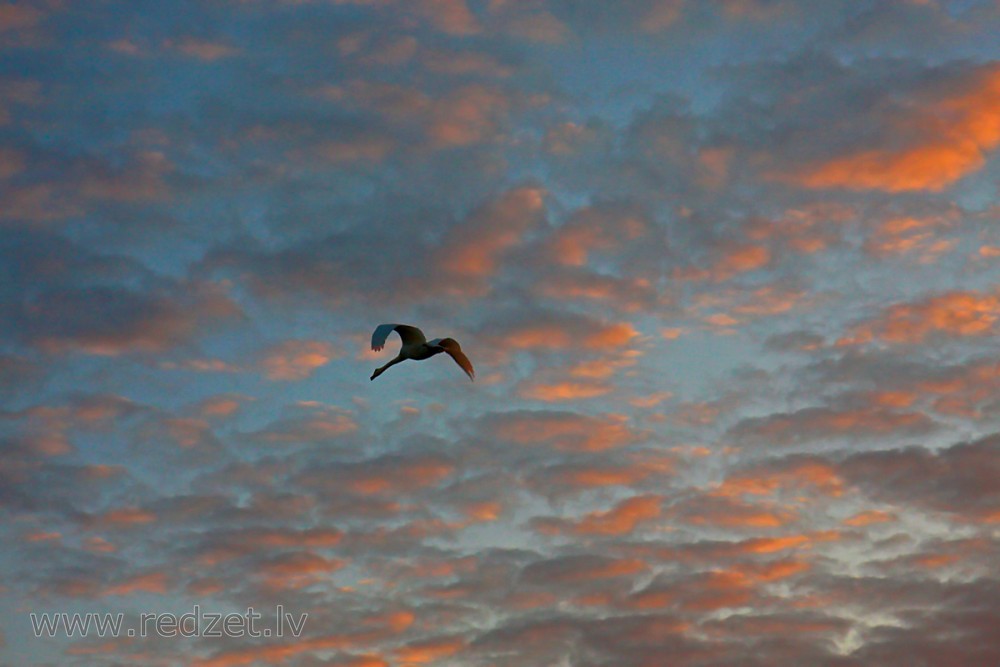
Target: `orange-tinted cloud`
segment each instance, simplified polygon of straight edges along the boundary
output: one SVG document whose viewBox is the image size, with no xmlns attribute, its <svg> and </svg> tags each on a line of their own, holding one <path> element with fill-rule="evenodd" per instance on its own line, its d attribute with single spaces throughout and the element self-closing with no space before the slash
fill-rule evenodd
<svg viewBox="0 0 1000 667">
<path fill-rule="evenodd" d="M 548 44 L 562 44 L 573 34 L 567 26 L 546 9 L 544 1 L 534 0 L 489 0 L 490 30 L 499 30 L 517 39 Z"/>
<path fill-rule="evenodd" d="M 422 50 L 420 58 L 422 63 L 428 70 L 438 73 L 460 76 L 474 76 L 500 78 L 508 78 L 517 70 L 488 53 L 475 51 L 449 51 L 437 49 Z"/>
<path fill-rule="evenodd" d="M 639 335 L 630 323 L 613 323 L 588 320 L 568 319 L 564 321 L 559 320 L 517 323 L 506 327 L 498 339 L 501 345 L 507 348 L 518 350 L 525 349 L 561 350 L 579 347 L 590 350 L 610 349 L 615 350 L 626 345 Z"/>
<path fill-rule="evenodd" d="M 767 266 L 771 260 L 771 252 L 766 246 L 747 244 L 734 244 L 722 248 L 717 259 L 712 268 L 712 272 L 714 280 L 724 280 L 736 274 L 756 270 Z"/>
<path fill-rule="evenodd" d="M 0 147 L 0 180 L 7 179 L 17 174 L 23 170 L 25 166 L 25 159 L 22 152 L 11 148 L 4 147 Z"/>
<path fill-rule="evenodd" d="M 272 558 L 256 567 L 255 575 L 262 579 L 265 586 L 272 589 L 299 589 L 325 579 L 327 575 L 344 567 L 347 562 L 334 558 L 327 558 L 310 551 L 293 551 Z"/>
<path fill-rule="evenodd" d="M 193 37 L 184 37 L 176 40 L 169 40 L 163 44 L 168 48 L 173 49 L 185 56 L 208 62 L 216 61 L 220 59 L 232 57 L 240 53 L 239 49 L 221 42 L 217 42 Z"/>
<path fill-rule="evenodd" d="M 128 526 L 139 525 L 150 523 L 156 520 L 156 515 L 151 512 L 135 507 L 125 507 L 107 511 L 97 517 L 97 521 L 101 525 Z"/>
<path fill-rule="evenodd" d="M 512 100 L 502 90 L 478 84 L 473 84 L 466 87 L 455 90 L 434 102 L 427 118 L 426 132 L 432 146 L 441 149 L 472 145 L 492 139 L 500 132 L 503 123 L 512 107 Z"/>
<path fill-rule="evenodd" d="M 626 462 L 599 460 L 586 463 L 571 463 L 548 466 L 530 477 L 529 482 L 534 491 L 543 495 L 564 492 L 576 492 L 615 486 L 636 486 L 654 476 L 669 476 L 673 474 L 675 462 L 673 456 L 666 456 L 659 452 L 640 451 L 628 456 Z"/>
<path fill-rule="evenodd" d="M 271 529 L 246 529 L 212 536 L 212 545 L 203 552 L 203 561 L 214 563 L 270 549 L 302 548 L 307 549 L 324 549 L 333 547 L 340 543 L 344 534 L 337 529 L 317 528 L 300 530 L 273 528 Z"/>
<path fill-rule="evenodd" d="M 364 494 L 378 494 L 422 487 L 435 484 L 447 477 L 454 471 L 454 466 L 446 462 L 431 460 L 425 461 L 414 461 L 406 463 L 389 471 L 382 472 L 373 470 L 369 471 L 355 470 L 355 474 L 344 480 L 348 489 Z"/>
<path fill-rule="evenodd" d="M 591 207 L 578 210 L 565 224 L 558 228 L 546 242 L 548 252 L 555 261 L 566 266 L 584 266 L 592 253 L 615 248 L 628 241 L 632 241 L 645 235 L 648 224 L 642 214 L 626 207 L 618 208 L 607 206 Z"/>
<path fill-rule="evenodd" d="M 591 381 L 565 381 L 552 383 L 529 382 L 521 386 L 518 390 L 518 397 L 546 402 L 559 402 L 595 398 L 606 395 L 612 392 L 614 387 L 608 383 Z"/>
<path fill-rule="evenodd" d="M 405 2 L 401 4 L 426 20 L 436 28 L 445 33 L 458 36 L 474 34 L 480 31 L 480 26 L 475 16 L 470 10 L 465 0 L 417 0 L 413 2 Z"/>
<path fill-rule="evenodd" d="M 180 447 L 186 449 L 203 445 L 212 442 L 215 437 L 210 425 L 205 419 L 185 417 L 169 417 L 161 419 L 156 422 L 156 427 L 161 428 L 166 436 Z"/>
<path fill-rule="evenodd" d="M 639 21 L 639 27 L 641 31 L 649 33 L 656 33 L 664 31 L 674 25 L 681 17 L 685 4 L 685 0 L 653 0 L 649 5 L 645 13 Z"/>
<path fill-rule="evenodd" d="M 598 146 L 603 136 L 599 127 L 590 124 L 586 125 L 565 121 L 551 126 L 546 132 L 543 142 L 546 152 L 556 156 L 570 156 Z"/>
<path fill-rule="evenodd" d="M 360 132 L 352 136 L 324 141 L 314 147 L 315 153 L 324 160 L 334 163 L 372 162 L 377 163 L 382 161 L 395 147 L 394 141 L 389 137 L 373 133 Z"/>
<path fill-rule="evenodd" d="M 222 419 L 230 417 L 237 413 L 241 409 L 242 403 L 252 399 L 247 396 L 226 394 L 222 394 L 204 399 L 198 403 L 197 408 L 198 414 L 204 418 L 217 419 Z"/>
<path fill-rule="evenodd" d="M 773 254 L 768 246 L 751 243 L 728 242 L 721 245 L 714 251 L 714 258 L 709 269 L 695 266 L 680 267 L 674 270 L 674 278 L 678 280 L 703 281 L 708 280 L 716 282 L 726 281 L 739 274 L 765 268 L 771 264 Z"/>
<path fill-rule="evenodd" d="M 162 572 L 154 572 L 128 578 L 115 584 L 109 585 L 101 590 L 100 594 L 104 596 L 121 595 L 123 596 L 138 592 L 166 593 L 168 589 L 168 584 L 166 574 Z"/>
<path fill-rule="evenodd" d="M 897 255 L 916 255 L 919 262 L 929 263 L 955 247 L 957 240 L 941 237 L 940 232 L 952 226 L 955 215 L 940 215 L 938 216 L 911 216 L 891 217 L 881 222 L 865 242 L 864 248 L 867 253 L 879 258 Z"/>
<path fill-rule="evenodd" d="M 790 510 L 774 505 L 756 504 L 733 498 L 701 494 L 671 507 L 669 513 L 671 517 L 695 525 L 741 529 L 752 528 L 774 528 L 784 526 L 792 522 L 796 515 Z"/>
<path fill-rule="evenodd" d="M 264 663 L 282 663 L 301 654 L 317 651 L 333 651 L 347 649 L 366 639 L 365 637 L 354 637 L 344 634 L 304 638 L 300 638 L 293 642 L 270 644 L 249 648 L 225 649 L 210 657 L 193 659 L 190 664 L 194 667 L 243 667 L 249 665 Z"/>
<path fill-rule="evenodd" d="M 435 486 L 451 476 L 457 470 L 453 463 L 441 457 L 428 455 L 407 457 L 389 455 L 356 463 L 345 463 L 333 469 L 320 469 L 306 471 L 300 480 L 307 486 L 321 488 L 335 488 L 339 493 L 344 491 L 362 496 L 383 496 L 392 498 L 424 488 Z"/>
<path fill-rule="evenodd" d="M 647 495 L 631 497 L 618 503 L 609 510 L 591 512 L 576 520 L 545 518 L 536 519 L 533 523 L 535 530 L 545 534 L 553 534 L 568 533 L 580 535 L 624 535 L 632 533 L 639 524 L 653 520 L 660 516 L 662 499 L 658 496 Z"/>
<path fill-rule="evenodd" d="M 272 380 L 300 380 L 310 377 L 314 371 L 341 355 L 336 347 L 326 341 L 310 340 L 288 340 L 269 347 L 264 351 L 260 360 L 260 365 L 267 377 Z"/>
<path fill-rule="evenodd" d="M 19 30 L 33 27 L 40 23 L 45 17 L 45 14 L 38 8 L 26 3 L 20 4 L 6 4 L 0 5 L 0 32 Z"/>
<path fill-rule="evenodd" d="M 404 664 L 425 664 L 443 660 L 457 653 L 464 648 L 465 644 L 460 638 L 442 638 L 411 643 L 395 650 L 394 655 Z"/>
<path fill-rule="evenodd" d="M 504 252 L 519 243 L 527 230 L 541 221 L 545 210 L 545 191 L 537 187 L 526 186 L 509 191 L 499 198 L 484 205 L 472 213 L 469 218 L 450 232 L 437 253 L 436 265 L 448 276 L 448 280 L 481 280 L 493 276 L 497 271 Z M 455 289 L 460 289 L 456 282 Z"/>
<path fill-rule="evenodd" d="M 1000 66 L 993 64 L 977 68 L 963 77 L 915 95 L 908 106 L 886 121 L 885 133 L 888 138 L 884 146 L 860 149 L 837 157 L 777 175 L 781 179 L 810 188 L 876 189 L 891 192 L 922 190 L 939 191 L 965 176 L 978 170 L 985 164 L 988 154 L 1000 144 Z"/>
<path fill-rule="evenodd" d="M 490 435 L 500 440 L 528 446 L 547 446 L 570 451 L 601 451 L 625 446 L 639 441 L 645 435 L 629 427 L 626 417 L 615 415 L 592 416 L 571 412 L 541 411 L 525 411 L 490 414 L 481 421 L 484 430 Z"/>
<path fill-rule="evenodd" d="M 745 495 L 770 495 L 790 491 L 797 492 L 806 489 L 833 497 L 840 496 L 843 492 L 845 483 L 834 465 L 820 460 L 802 459 L 783 463 L 781 466 L 760 466 L 729 475 L 713 492 L 714 495 L 737 497 Z"/>
<path fill-rule="evenodd" d="M 782 0 L 722 0 L 721 4 L 727 17 L 734 20 L 771 21 L 785 18 L 801 9 L 795 3 Z"/>
<path fill-rule="evenodd" d="M 27 534 L 22 538 L 27 542 L 32 543 L 52 541 L 60 541 L 62 537 L 59 532 L 45 531 L 41 531 Z"/>
<path fill-rule="evenodd" d="M 71 436 L 81 432 L 104 431 L 110 430 L 120 420 L 141 412 L 143 407 L 119 396 L 107 394 L 89 394 L 77 398 L 64 405 L 36 405 L 18 412 L 10 413 L 6 416 L 17 421 L 21 431 L 20 442 L 30 450 L 46 456 L 59 456 L 73 451 Z M 93 469 L 85 474 L 93 474 Z"/>
<path fill-rule="evenodd" d="M 788 209 L 779 217 L 774 219 L 764 218 L 756 218 L 748 222 L 744 230 L 748 239 L 755 241 L 766 241 L 783 245 L 792 251 L 808 255 L 822 251 L 840 242 L 844 225 L 857 215 L 854 209 L 848 205 L 833 203 L 816 203 Z"/>
<path fill-rule="evenodd" d="M 56 353 L 77 350 L 98 356 L 114 356 L 136 352 L 150 353 L 168 350 L 192 339 L 203 329 L 208 329 L 239 317 L 242 310 L 217 285 L 189 285 L 182 294 L 145 294 L 119 289 L 68 290 L 41 294 L 30 303 L 22 335 L 33 345 L 47 352 Z"/>
<path fill-rule="evenodd" d="M 801 547 L 810 544 L 810 540 L 808 536 L 804 535 L 787 535 L 789 536 L 755 538 L 743 541 L 737 544 L 739 549 L 742 553 L 762 554 L 768 554 L 790 549 Z"/>
<path fill-rule="evenodd" d="M 303 414 L 275 421 L 263 428 L 250 434 L 251 439 L 261 442 L 278 444 L 283 443 L 318 442 L 347 435 L 359 430 L 357 422 L 350 413 L 331 407 L 306 405 L 301 407 Z"/>
<path fill-rule="evenodd" d="M 790 558 L 766 563 L 743 563 L 729 570 L 746 578 L 749 582 L 756 583 L 779 581 L 802 573 L 811 570 L 811 564 L 803 560 Z"/>
<path fill-rule="evenodd" d="M 839 345 L 861 344 L 876 339 L 894 343 L 910 344 L 919 343 L 934 335 L 957 337 L 974 337 L 991 335 L 995 330 L 995 324 L 1000 316 L 1000 296 L 997 292 L 952 291 L 929 296 L 913 302 L 897 303 L 886 308 L 874 318 L 857 326 L 848 336 L 838 341 Z"/>
<path fill-rule="evenodd" d="M 162 152 L 154 151 L 146 151 L 130 156 L 127 164 L 122 168 L 111 168 L 104 164 L 99 163 L 83 165 L 79 178 L 75 185 L 79 194 L 88 199 L 107 200 L 121 202 L 137 202 L 150 201 L 165 198 L 169 192 L 166 178 L 173 170 L 173 166 Z"/>
<path fill-rule="evenodd" d="M 654 285 L 647 278 L 626 278 L 596 273 L 586 270 L 579 271 L 562 271 L 549 275 L 535 285 L 535 290 L 541 295 L 560 302 L 571 300 L 590 301 L 608 305 L 626 312 L 634 312 L 651 308 L 661 300 Z"/>
<path fill-rule="evenodd" d="M 839 409 L 822 407 L 804 409 L 791 413 L 778 413 L 765 417 L 745 419 L 730 430 L 735 436 L 756 441 L 784 444 L 839 437 L 856 437 L 864 435 L 872 435 L 928 433 L 937 428 L 936 423 L 921 412 L 900 412 L 878 407 L 847 408 Z"/>
<path fill-rule="evenodd" d="M 897 517 L 894 513 L 878 510 L 867 510 L 858 513 L 844 520 L 844 525 L 855 527 L 859 527 L 896 521 Z"/>
<path fill-rule="evenodd" d="M 488 522 L 500 519 L 504 511 L 503 503 L 499 501 L 479 501 L 466 504 L 460 508 L 470 521 L 479 522 Z"/>
</svg>

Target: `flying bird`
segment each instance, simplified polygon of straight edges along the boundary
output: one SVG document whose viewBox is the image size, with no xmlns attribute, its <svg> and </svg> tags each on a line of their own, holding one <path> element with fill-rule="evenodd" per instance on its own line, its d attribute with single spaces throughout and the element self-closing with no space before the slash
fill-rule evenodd
<svg viewBox="0 0 1000 667">
<path fill-rule="evenodd" d="M 475 371 L 471 362 L 463 352 L 458 342 L 451 338 L 439 338 L 427 341 L 423 332 L 417 327 L 401 324 L 380 324 L 373 333 L 371 343 L 373 352 L 382 350 L 390 333 L 394 330 L 399 334 L 402 344 L 399 354 L 383 366 L 375 370 L 369 380 L 373 380 L 383 373 L 390 367 L 407 359 L 416 360 L 424 360 L 445 351 L 462 369 L 469 376 L 470 380 L 474 380 Z"/>
</svg>

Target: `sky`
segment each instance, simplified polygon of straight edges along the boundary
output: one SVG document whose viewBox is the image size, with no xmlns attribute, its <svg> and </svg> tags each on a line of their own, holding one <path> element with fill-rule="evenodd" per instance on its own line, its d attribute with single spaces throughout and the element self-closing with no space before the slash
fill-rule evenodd
<svg viewBox="0 0 1000 667">
<path fill-rule="evenodd" d="M 0 663 L 7 665 L 586 667 L 934 667 L 1000 664 L 1000 228 L 1000 3 L 990 0 L 88 0 L 0 2 L 0 601 Z M 34 637 L 30 613 L 122 613 L 129 628 L 142 613 L 188 613 L 196 605 L 204 612 L 308 615 L 301 637 Z M 370 350 L 371 331 L 387 321 L 458 339 L 478 371 L 473 384 L 446 355 L 395 366 L 373 382 L 368 376 L 397 352 L 395 333 L 381 353 Z"/>
</svg>

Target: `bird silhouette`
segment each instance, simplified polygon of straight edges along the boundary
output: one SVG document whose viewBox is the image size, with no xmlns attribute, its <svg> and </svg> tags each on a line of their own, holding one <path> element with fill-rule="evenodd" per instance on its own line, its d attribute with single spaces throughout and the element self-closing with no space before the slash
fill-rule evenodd
<svg viewBox="0 0 1000 667">
<path fill-rule="evenodd" d="M 408 359 L 413 360 L 424 360 L 443 352 L 447 353 L 462 369 L 469 376 L 470 380 L 474 380 L 475 373 L 472 363 L 463 352 L 458 342 L 451 338 L 439 338 L 428 341 L 422 331 L 417 327 L 401 324 L 380 324 L 373 333 L 371 343 L 373 351 L 379 351 L 383 349 L 390 332 L 395 331 L 399 334 L 402 344 L 399 354 L 383 366 L 375 370 L 369 380 L 373 380 L 383 373 L 390 367 Z"/>
</svg>

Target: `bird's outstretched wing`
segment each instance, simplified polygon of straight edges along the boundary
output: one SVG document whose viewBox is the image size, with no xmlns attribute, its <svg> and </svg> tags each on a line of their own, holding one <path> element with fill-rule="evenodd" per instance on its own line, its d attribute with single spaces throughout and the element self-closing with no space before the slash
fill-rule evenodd
<svg viewBox="0 0 1000 667">
<path fill-rule="evenodd" d="M 426 338 L 421 330 L 412 326 L 400 324 L 380 324 L 373 333 L 371 343 L 373 351 L 378 351 L 382 350 L 390 333 L 395 330 L 399 335 L 404 345 L 420 344 L 426 342 Z"/>
<path fill-rule="evenodd" d="M 444 338 L 437 342 L 437 346 L 442 348 L 447 352 L 469 377 L 471 381 L 474 380 L 475 372 L 472 363 L 463 352 L 458 342 L 451 338 Z"/>
</svg>

